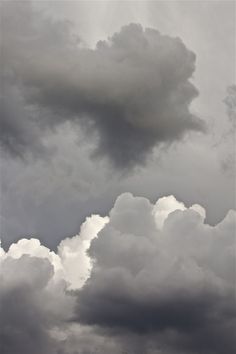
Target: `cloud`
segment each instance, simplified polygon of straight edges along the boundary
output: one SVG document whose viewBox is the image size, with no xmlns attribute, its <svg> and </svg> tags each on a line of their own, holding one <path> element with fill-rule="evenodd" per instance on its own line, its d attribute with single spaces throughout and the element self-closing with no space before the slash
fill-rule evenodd
<svg viewBox="0 0 236 354">
<path fill-rule="evenodd" d="M 67 335 L 67 327 L 73 317 L 73 311 L 75 303 L 75 296 L 68 290 L 81 287 L 89 275 L 90 266 L 90 260 L 86 253 L 91 239 L 96 236 L 102 226 L 107 222 L 107 218 L 102 218 L 96 215 L 88 218 L 82 226 L 80 235 L 62 241 L 58 248 L 58 254 L 41 245 L 38 239 L 22 239 L 11 245 L 7 253 L 0 247 L 0 276 L 1 282 L 0 297 L 1 309 L 0 336 L 1 348 L 4 354 L 54 354 L 63 353 L 64 342 Z M 84 332 L 76 327 L 77 333 Z M 73 327 L 70 332 L 73 337 Z"/>
<path fill-rule="evenodd" d="M 16 12 L 11 3 L 3 7 L 3 40 L 4 64 L 6 80 L 11 80 L 20 86 L 27 104 L 41 110 L 42 114 L 36 120 L 39 127 L 49 128 L 69 120 L 80 124 L 88 134 L 92 134 L 96 140 L 97 146 L 92 156 L 106 156 L 115 167 L 124 168 L 143 163 L 154 147 L 180 140 L 188 131 L 204 131 L 204 122 L 192 114 L 189 106 L 198 93 L 191 80 L 195 67 L 195 54 L 186 48 L 181 39 L 163 35 L 154 29 L 143 29 L 140 24 L 132 24 L 125 26 L 106 41 L 99 41 L 95 49 L 83 48 L 77 37 L 72 35 L 71 25 L 67 22 L 56 22 L 31 10 L 27 3 Z M 9 136 L 8 141 L 19 141 L 20 145 L 30 148 L 30 138 L 24 140 L 21 136 L 24 132 L 8 128 L 2 130 L 3 145 L 7 148 L 5 135 Z M 17 32 L 12 22 L 19 24 Z"/>
<path fill-rule="evenodd" d="M 110 220 L 92 242 L 89 252 L 94 261 L 91 276 L 78 295 L 77 318 L 79 322 L 102 328 L 109 333 L 130 333 L 143 336 L 149 346 L 151 342 L 158 343 L 170 353 L 220 353 L 233 352 L 235 348 L 234 332 L 235 324 L 235 261 L 234 256 L 235 232 L 235 212 L 231 211 L 221 223 L 213 227 L 204 223 L 205 214 L 203 208 L 197 205 L 187 209 L 172 197 L 160 199 L 154 207 L 147 199 L 134 197 L 128 193 L 119 197 L 110 213 Z M 143 351 L 149 353 L 148 349 Z"/>
<path fill-rule="evenodd" d="M 154 205 L 147 198 L 135 197 L 128 192 L 118 197 L 108 217 L 90 216 L 81 227 L 80 234 L 62 241 L 55 252 L 51 251 L 36 239 L 23 239 L 12 245 L 7 252 L 0 248 L 1 283 L 0 300 L 4 306 L 1 315 L 1 340 L 5 353 L 61 353 L 65 354 L 110 353 L 120 354 L 126 352 L 133 354 L 143 354 L 166 353 L 170 354 L 191 353 L 221 354 L 235 351 L 234 331 L 236 318 L 235 307 L 235 259 L 234 254 L 236 219 L 235 211 L 231 210 L 219 224 L 212 226 L 205 223 L 205 210 L 196 204 L 189 208 L 172 196 L 160 198 Z"/>
<path fill-rule="evenodd" d="M 97 235 L 104 226 L 108 221 L 108 217 L 103 218 L 97 215 L 94 215 L 89 218 L 82 224 L 81 229 L 80 235 L 75 236 L 71 238 L 67 238 L 61 241 L 60 245 L 58 247 L 58 254 L 61 260 L 63 268 L 65 274 L 64 277 L 70 284 L 69 288 L 72 289 L 80 288 L 85 282 L 89 276 L 92 266 L 90 258 L 87 254 L 87 250 L 89 249 L 90 243 L 93 238 L 97 237 Z"/>
<path fill-rule="evenodd" d="M 40 139 L 40 132 L 34 121 L 34 118 L 36 114 L 35 110 L 26 105 L 18 88 L 8 84 L 4 86 L 4 88 L 1 92 L 0 96 L 1 108 L 0 114 L 1 120 L 1 142 L 2 150 L 11 156 L 20 157 L 27 154 L 34 154 L 34 156 L 40 156 L 47 152 Z M 26 148 L 30 146 L 30 149 Z"/>
<path fill-rule="evenodd" d="M 70 313 L 70 305 L 69 296 L 66 297 L 64 292 L 65 284 L 61 283 L 56 285 L 52 284 L 53 271 L 53 267 L 47 259 L 39 257 L 32 257 L 28 255 L 24 255 L 18 259 L 8 257 L 1 262 L 1 288 L 0 292 L 1 310 L 0 338 L 2 352 L 5 354 L 28 354 L 32 353 L 39 354 L 46 353 L 51 354 L 56 353 L 56 343 L 49 333 L 50 327 L 57 326 L 66 321 Z"/>
<path fill-rule="evenodd" d="M 49 51 L 52 46 L 53 39 L 58 43 L 58 39 L 63 37 L 63 30 L 60 30 L 60 23 L 54 25 L 40 14 L 33 11 L 33 5 L 29 0 L 22 3 L 13 2 L 1 3 L 1 27 L 2 33 L 0 41 L 1 54 L 1 89 L 0 98 L 1 102 L 0 117 L 1 130 L 0 137 L 0 143 L 3 151 L 12 156 L 23 157 L 33 154 L 34 157 L 45 155 L 49 152 L 45 147 L 43 141 L 43 136 L 47 134 L 44 128 L 48 127 L 42 123 L 42 117 L 49 114 L 39 105 L 33 105 L 26 100 L 27 93 L 27 89 L 24 83 L 24 70 L 27 70 L 26 66 L 37 58 L 43 63 L 43 55 L 42 51 Z M 50 119 L 54 118 L 53 113 L 50 113 Z M 62 28 L 67 27 L 66 21 Z M 65 45 L 64 50 L 67 50 Z"/>
</svg>

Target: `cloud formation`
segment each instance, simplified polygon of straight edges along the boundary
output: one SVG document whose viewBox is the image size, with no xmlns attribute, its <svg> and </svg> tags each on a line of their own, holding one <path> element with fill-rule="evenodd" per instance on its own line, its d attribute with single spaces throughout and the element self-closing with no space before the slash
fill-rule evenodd
<svg viewBox="0 0 236 354">
<path fill-rule="evenodd" d="M 12 4 L 4 6 L 3 25 L 4 34 L 2 43 L 4 56 L 5 80 L 21 86 L 22 94 L 27 104 L 42 112 L 35 121 L 40 128 L 49 128 L 69 120 L 80 124 L 88 134 L 92 134 L 96 140 L 97 146 L 93 156 L 106 156 L 114 166 L 124 168 L 143 163 L 153 148 L 163 143 L 168 144 L 180 140 L 188 131 L 204 131 L 204 122 L 192 114 L 189 106 L 199 92 L 190 80 L 195 69 L 195 54 L 186 48 L 181 39 L 163 35 L 154 29 L 143 29 L 140 24 L 132 24 L 125 26 L 106 41 L 99 41 L 95 49 L 83 48 L 77 37 L 72 35 L 71 26 L 66 22 L 56 22 L 40 14 L 35 14 L 27 3 L 12 14 Z M 24 140 L 21 136 L 25 131 L 11 129 L 8 125 L 7 129 L 2 129 L 1 140 L 4 147 L 14 152 L 9 141 L 17 141 L 20 146 L 24 145 L 26 149 L 30 148 L 30 138 Z M 18 23 L 17 32 L 13 24 Z M 3 112 L 3 122 L 7 113 Z"/>
<path fill-rule="evenodd" d="M 5 353 L 32 353 L 33 339 L 37 347 L 35 353 L 54 353 L 73 354 L 122 352 L 147 354 L 162 353 L 175 354 L 192 353 L 221 354 L 235 351 L 234 331 L 236 318 L 235 307 L 235 259 L 234 254 L 236 219 L 235 211 L 230 211 L 223 221 L 213 227 L 205 223 L 205 210 L 197 204 L 187 208 L 172 196 L 160 198 L 154 206 L 145 198 L 135 197 L 127 192 L 118 198 L 108 217 L 93 216 L 87 219 L 81 228 L 80 235 L 63 240 L 55 253 L 43 246 L 35 239 L 28 240 L 23 239 L 12 245 L 7 252 L 0 251 L 1 267 L 1 283 L 0 298 L 4 306 L 1 324 L 1 339 Z"/>
<path fill-rule="evenodd" d="M 4 354 L 63 354 L 64 341 L 67 336 L 67 327 L 73 317 L 75 298 L 69 290 L 82 287 L 88 276 L 91 267 L 90 260 L 86 253 L 91 238 L 96 237 L 97 233 L 107 220 L 95 215 L 88 218 L 81 227 L 81 234 L 72 238 L 63 240 L 59 246 L 57 254 L 51 251 L 36 239 L 21 239 L 16 244 L 12 244 L 7 252 L 0 248 L 0 277 L 1 281 L 0 298 L 1 307 L 0 338 L 1 349 Z"/>
<path fill-rule="evenodd" d="M 235 263 L 233 252 L 235 237 L 235 213 L 231 212 L 220 225 L 214 227 L 204 224 L 205 213 L 201 207 L 196 205 L 188 209 L 171 197 L 159 200 L 154 208 L 145 198 L 135 198 L 130 194 L 123 194 L 116 202 L 110 214 L 110 220 L 100 233 L 98 238 L 93 240 L 89 252 L 94 261 L 94 266 L 90 278 L 79 295 L 78 308 L 78 318 L 81 322 L 117 331 L 127 331 L 149 336 L 165 342 L 166 349 L 189 353 L 193 352 L 216 353 L 232 352 L 235 347 L 233 336 L 235 325 Z"/>
<path fill-rule="evenodd" d="M 55 344 L 48 332 L 51 326 L 56 323 L 66 319 L 67 314 L 61 314 L 62 310 L 60 307 L 60 296 L 56 294 L 60 291 L 62 297 L 66 297 L 63 292 L 64 289 L 60 287 L 51 289 L 47 289 L 48 284 L 52 276 L 53 271 L 53 267 L 47 259 L 31 257 L 27 255 L 23 255 L 20 259 L 6 258 L 1 265 L 1 288 L 0 292 L 1 308 L 1 329 L 0 333 L 1 351 L 5 354 L 27 354 L 34 353 L 38 354 L 47 353 L 57 353 L 54 349 Z M 64 307 L 68 303 L 69 297 L 61 303 Z"/>
</svg>

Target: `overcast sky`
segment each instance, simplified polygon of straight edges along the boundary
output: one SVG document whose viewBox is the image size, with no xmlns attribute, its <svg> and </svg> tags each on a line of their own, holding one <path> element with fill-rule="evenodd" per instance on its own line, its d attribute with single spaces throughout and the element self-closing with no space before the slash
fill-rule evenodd
<svg viewBox="0 0 236 354">
<path fill-rule="evenodd" d="M 0 293 L 0 299 L 13 313 L 3 313 L 3 329 L 0 337 L 5 354 L 60 354 L 110 353 L 171 354 L 186 353 L 221 354 L 234 351 L 233 329 L 235 324 L 234 303 L 235 266 L 232 249 L 235 241 L 235 217 L 236 199 L 235 178 L 236 80 L 235 1 L 6 1 L 1 4 L 0 40 L 1 50 L 1 105 L 0 112 L 1 224 L 3 289 Z M 22 309 L 12 304 L 15 296 L 25 303 Z M 34 339 L 29 335 L 35 312 L 38 320 L 33 329 Z M 214 326 L 214 321 L 221 322 L 220 326 Z M 17 268 L 20 277 L 14 276 Z"/>
<path fill-rule="evenodd" d="M 36 235 L 51 247 L 55 247 L 61 239 L 76 232 L 84 218 L 94 212 L 106 213 L 118 195 L 124 191 L 130 191 L 137 195 L 147 196 L 154 202 L 158 196 L 173 194 L 188 204 L 198 202 L 206 208 L 208 221 L 213 224 L 222 219 L 230 207 L 235 207 L 234 179 L 235 175 L 233 160 L 234 136 L 228 134 L 232 129 L 224 99 L 227 95 L 227 88 L 235 82 L 235 14 L 233 2 L 125 2 L 84 2 L 33 2 L 34 15 L 22 9 L 28 6 L 19 2 L 20 11 L 15 11 L 17 5 L 11 1 L 11 8 L 3 11 L 2 37 L 5 68 L 10 65 L 10 59 L 19 57 L 18 70 L 24 78 L 24 88 L 13 85 L 14 77 L 5 79 L 5 91 L 2 136 L 3 152 L 1 156 L 2 208 L 2 225 L 1 229 L 3 244 L 7 246 L 22 236 Z M 183 80 L 178 75 L 180 62 L 187 60 L 185 69 L 192 86 L 189 90 L 190 97 L 183 103 L 170 105 L 168 87 L 166 94 L 167 104 L 160 94 L 161 105 L 157 103 L 154 90 L 160 83 L 153 73 L 162 70 L 157 61 L 148 66 L 148 72 L 132 70 L 134 63 L 127 63 L 125 80 L 111 60 L 108 67 L 104 63 L 105 73 L 97 72 L 93 63 L 88 64 L 88 60 L 105 62 L 112 53 L 100 53 L 100 58 L 84 58 L 77 75 L 85 76 L 77 81 L 81 87 L 76 88 L 71 80 L 74 73 L 68 74 L 63 55 L 74 62 L 79 55 L 73 47 L 68 48 L 69 30 L 74 34 L 73 38 L 83 48 L 94 48 L 98 40 L 105 40 L 124 25 L 135 23 L 158 30 L 160 35 L 180 38 L 187 50 L 194 54 L 194 58 L 184 59 L 184 53 L 179 53 L 179 59 L 173 55 L 172 62 L 166 66 L 166 73 L 175 80 Z M 113 115 L 122 99 L 122 116 L 134 117 L 137 129 L 142 121 L 149 121 L 149 128 L 130 132 L 122 118 L 122 125 L 114 127 L 115 115 L 110 126 L 98 123 L 101 117 Z M 166 125 L 166 131 L 160 126 L 152 127 L 156 114 L 169 114 L 171 125 L 174 121 L 171 117 L 183 111 L 187 107 L 194 116 L 195 128 L 190 126 L 190 119 L 181 125 L 176 118 L 176 128 Z M 38 83 L 42 89 L 38 97 L 32 97 L 31 91 L 38 74 L 36 67 L 43 58 L 45 62 L 50 59 L 54 72 L 50 71 L 47 81 Z M 84 124 L 75 122 L 84 109 L 97 111 L 96 128 L 89 136 L 85 134 Z M 77 102 L 77 90 L 84 90 L 84 94 L 95 100 L 104 97 L 108 102 L 107 107 L 94 108 L 95 102 Z M 143 51 L 141 70 L 145 70 L 145 61 L 151 61 L 150 56 L 159 54 Z M 93 83 L 93 92 L 88 93 L 86 86 L 87 70 Z M 35 57 L 25 69 L 26 56 Z M 23 40 L 32 32 L 39 38 Z M 64 107 L 55 106 L 62 102 L 61 94 L 64 98 Z M 74 25 L 71 29 L 65 28 L 69 21 Z M 100 97 L 95 97 L 97 84 Z M 60 92 L 53 89 L 53 85 L 61 88 Z M 24 102 L 27 89 L 28 103 Z M 19 28 L 16 35 L 15 28 L 17 22 Z M 65 88 L 61 87 L 61 80 L 65 82 Z M 50 18 L 44 26 L 45 17 Z M 39 128 L 34 121 L 41 122 Z M 3 73 L 7 76 L 7 67 Z M 62 112 L 63 108 L 71 111 Z M 91 159 L 91 154 L 98 156 Z M 132 107 L 128 106 L 132 99 Z M 61 27 L 56 23 L 60 20 Z"/>
</svg>

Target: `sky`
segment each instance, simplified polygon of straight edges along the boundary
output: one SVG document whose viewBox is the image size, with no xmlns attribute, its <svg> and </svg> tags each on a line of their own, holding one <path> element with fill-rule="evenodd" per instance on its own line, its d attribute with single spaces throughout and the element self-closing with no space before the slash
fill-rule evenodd
<svg viewBox="0 0 236 354">
<path fill-rule="evenodd" d="M 0 212 L 0 274 L 1 279 L 0 300 L 2 304 L 0 326 L 0 344 L 4 354 L 86 354 L 90 353 L 139 354 L 222 354 L 235 352 L 235 272 L 236 200 L 235 177 L 236 80 L 235 1 L 5 1 L 1 3 L 0 38 L 1 53 L 0 164 L 1 195 Z"/>
</svg>

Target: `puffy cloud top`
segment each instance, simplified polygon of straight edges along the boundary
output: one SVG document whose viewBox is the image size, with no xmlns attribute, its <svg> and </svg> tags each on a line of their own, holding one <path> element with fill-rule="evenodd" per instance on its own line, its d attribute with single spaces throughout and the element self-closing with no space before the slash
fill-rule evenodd
<svg viewBox="0 0 236 354">
<path fill-rule="evenodd" d="M 12 245 L 7 252 L 1 250 L 1 283 L 0 298 L 4 306 L 1 324 L 1 340 L 6 353 L 53 353 L 78 354 L 93 353 L 96 349 L 98 353 L 123 352 L 148 354 L 161 353 L 192 353 L 221 354 L 235 351 L 234 329 L 236 320 L 235 305 L 235 241 L 236 219 L 235 211 L 230 211 L 222 222 L 212 227 L 204 222 L 205 212 L 203 208 L 196 204 L 188 208 L 172 196 L 160 198 L 154 206 L 145 198 L 135 197 L 127 192 L 118 198 L 108 217 L 91 216 L 82 224 L 80 235 L 63 240 L 55 253 L 42 246 L 37 239 L 23 239 Z M 34 342 L 38 346 L 34 351 Z"/>
<path fill-rule="evenodd" d="M 197 205 L 187 209 L 172 196 L 160 199 L 153 207 L 146 198 L 135 198 L 130 194 L 125 194 L 119 197 L 111 213 L 109 222 L 101 231 L 98 238 L 92 241 L 89 253 L 94 260 L 91 276 L 79 294 L 77 311 L 79 322 L 100 326 L 108 331 L 113 330 L 118 332 L 127 331 L 133 333 L 144 334 L 155 342 L 154 338 L 161 342 L 170 350 L 185 352 L 224 353 L 226 345 L 230 352 L 235 348 L 233 333 L 235 322 L 234 298 L 235 294 L 235 261 L 234 256 L 235 228 L 235 212 L 230 212 L 221 224 L 214 227 L 204 224 L 204 209 Z"/>
</svg>

